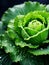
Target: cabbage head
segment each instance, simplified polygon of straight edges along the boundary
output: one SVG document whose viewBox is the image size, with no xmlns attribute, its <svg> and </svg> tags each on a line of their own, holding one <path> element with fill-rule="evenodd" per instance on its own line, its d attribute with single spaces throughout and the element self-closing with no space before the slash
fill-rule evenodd
<svg viewBox="0 0 49 65">
<path fill-rule="evenodd" d="M 48 5 L 44 5 L 37 2 L 33 2 L 29 1 L 30 2 L 26 2 L 24 3 L 19 5 L 15 5 L 13 8 L 9 8 L 3 15 L 1 20 L 2 22 L 2 32 L 0 38 L 2 37 L 2 41 L 0 43 L 0 49 L 4 49 L 4 50 L 7 55 L 8 53 L 10 57 L 13 62 L 18 62 L 19 61 L 21 65 L 44 65 L 44 62 L 41 58 L 41 56 L 45 55 L 45 56 L 49 55 L 49 10 Z M 38 62 L 39 60 L 39 64 Z"/>
</svg>

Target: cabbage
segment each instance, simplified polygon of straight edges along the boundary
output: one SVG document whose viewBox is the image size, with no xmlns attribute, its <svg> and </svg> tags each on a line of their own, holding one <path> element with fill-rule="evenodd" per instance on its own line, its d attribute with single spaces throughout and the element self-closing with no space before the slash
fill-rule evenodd
<svg viewBox="0 0 49 65">
<path fill-rule="evenodd" d="M 2 42 L 0 44 L 0 49 L 5 49 L 3 50 L 7 53 L 5 54 L 9 54 L 10 57 L 13 62 L 18 62 L 19 61 L 21 65 L 33 65 L 31 64 L 36 65 L 44 65 L 44 63 L 40 57 L 40 56 L 47 55 L 48 54 L 49 56 L 49 37 L 48 39 L 49 33 L 49 11 L 48 6 L 41 4 L 37 2 L 33 2 L 29 1 L 30 2 L 26 2 L 24 3 L 19 5 L 15 5 L 13 8 L 9 8 L 3 15 L 1 20 L 3 24 L 2 27 L 3 30 L 1 35 L 2 37 Z M 38 59 L 39 59 L 39 63 L 38 64 Z M 38 57 L 39 55 L 39 58 Z M 37 59 L 34 59 L 35 58 Z"/>
</svg>

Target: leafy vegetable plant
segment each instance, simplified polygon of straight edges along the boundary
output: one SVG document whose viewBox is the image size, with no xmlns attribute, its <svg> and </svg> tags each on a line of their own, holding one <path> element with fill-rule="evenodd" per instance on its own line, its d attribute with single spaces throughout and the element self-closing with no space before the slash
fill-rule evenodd
<svg viewBox="0 0 49 65">
<path fill-rule="evenodd" d="M 13 62 L 18 62 L 19 60 L 20 64 L 21 65 L 44 65 L 44 62 L 42 58 L 41 57 L 49 55 L 49 37 L 48 39 L 49 33 L 49 10 L 48 6 L 41 4 L 37 2 L 32 2 L 28 1 L 30 2 L 26 2 L 23 4 L 17 5 L 12 8 L 9 8 L 4 14 L 1 20 L 2 22 L 2 32 L 0 36 L 1 41 L 0 44 L 0 49 L 4 49 L 4 50 L 8 56 L 8 53 L 10 57 Z"/>
</svg>

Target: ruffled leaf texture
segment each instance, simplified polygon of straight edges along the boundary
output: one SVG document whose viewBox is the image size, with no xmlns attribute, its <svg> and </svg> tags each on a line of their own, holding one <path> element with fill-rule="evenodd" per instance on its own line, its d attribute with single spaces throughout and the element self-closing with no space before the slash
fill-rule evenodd
<svg viewBox="0 0 49 65">
<path fill-rule="evenodd" d="M 37 11 L 48 11 L 48 5 L 47 7 L 44 5 L 37 2 L 32 2 L 28 1 L 30 2 L 26 2 L 24 3 L 19 5 L 15 5 L 13 8 L 9 8 L 3 15 L 2 19 L 1 19 L 3 23 L 3 27 L 2 28 L 3 32 L 0 37 L 0 40 L 2 36 L 2 39 L 0 45 L 0 49 L 4 49 L 7 54 L 9 54 L 13 62 L 15 62 L 22 61 L 23 62 L 22 60 L 26 58 L 27 58 L 27 54 L 29 54 L 30 55 L 31 53 L 31 56 L 37 55 L 35 56 L 41 55 L 45 55 L 49 54 L 49 47 L 47 47 L 41 50 L 41 46 L 39 49 L 39 45 L 35 45 L 37 44 L 33 45 L 30 43 L 28 45 L 28 41 L 26 41 L 27 40 L 29 39 L 30 42 L 30 39 L 31 38 L 33 37 L 30 37 L 29 36 L 25 31 L 23 28 L 22 26 L 21 28 L 22 23 L 19 23 L 19 25 L 16 24 L 18 24 L 18 20 L 21 21 L 22 20 L 23 22 L 24 15 L 25 15 L 30 12 Z M 30 57 L 28 60 L 28 62 L 29 64 L 26 63 L 26 64 L 23 65 L 31 65 L 34 64 L 34 65 L 39 65 L 37 63 L 35 64 L 33 62 L 31 63 L 30 59 L 29 61 Z M 47 43 L 49 43 L 49 41 L 45 40 L 47 41 L 43 41 L 43 45 Z M 46 17 L 45 13 L 44 15 L 41 13 L 41 15 L 42 15 Z M 24 39 L 21 37 L 24 37 L 26 39 L 24 42 Z M 40 36 L 41 34 L 40 33 L 36 34 Z M 20 36 L 21 31 L 22 29 L 22 33 Z M 17 15 L 23 15 L 21 16 L 17 17 L 19 16 Z M 16 20 L 17 22 L 14 24 L 14 23 Z M 14 28 L 14 25 L 18 25 L 16 26 Z M 47 34 L 45 32 L 42 34 Z M 24 63 L 27 61 L 25 60 L 24 60 Z M 37 39 L 36 35 L 35 38 Z M 47 33 L 47 28 L 46 31 Z M 20 33 L 19 31 L 20 29 Z M 24 36 L 23 34 L 24 32 Z M 40 65 L 42 65 L 41 63 Z M 49 18 L 48 19 L 49 21 Z M 42 20 L 43 22 L 43 19 Z M 15 31 L 17 32 L 14 32 Z M 30 38 L 28 38 L 27 37 L 28 37 Z"/>
</svg>

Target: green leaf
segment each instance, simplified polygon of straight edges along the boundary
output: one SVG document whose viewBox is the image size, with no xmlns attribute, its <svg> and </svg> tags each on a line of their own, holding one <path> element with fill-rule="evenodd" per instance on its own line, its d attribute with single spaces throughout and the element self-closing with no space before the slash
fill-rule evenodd
<svg viewBox="0 0 49 65">
<path fill-rule="evenodd" d="M 42 57 L 36 56 L 32 57 L 34 56 L 27 56 L 24 60 L 20 61 L 20 65 L 44 65 L 44 62 Z"/>
<path fill-rule="evenodd" d="M 3 24 L 1 20 L 0 22 L 0 50 L 2 47 L 2 32 L 3 34 L 2 26 Z"/>
<path fill-rule="evenodd" d="M 42 43 L 43 41 L 47 39 L 48 35 L 48 28 L 46 28 L 36 34 L 27 38 L 23 38 L 27 41 L 30 42 L 35 45 L 36 43 L 37 45 Z"/>
<path fill-rule="evenodd" d="M 26 2 L 23 4 L 17 5 L 12 8 L 9 8 L 3 15 L 2 20 L 4 29 L 5 29 L 8 23 L 11 19 L 13 19 L 18 15 L 22 15 L 27 14 L 27 13 L 32 11 L 39 10 L 41 11 L 46 10 L 45 7 L 45 5 L 41 5 L 37 2 L 32 2 L 28 1 L 30 2 Z M 28 8 L 29 8 L 29 9 L 28 10 Z"/>
<path fill-rule="evenodd" d="M 15 32 L 17 32 L 20 36 L 21 30 L 20 28 L 23 24 L 24 15 L 20 15 L 16 16 L 16 18 L 14 20 L 14 28 Z"/>
<path fill-rule="evenodd" d="M 13 19 L 9 21 L 7 30 L 11 29 L 14 30 L 14 19 Z"/>
<path fill-rule="evenodd" d="M 42 42 L 44 43 L 49 43 L 49 40 L 45 40 L 45 41 Z"/>
<path fill-rule="evenodd" d="M 8 30 L 7 32 L 8 36 L 12 39 L 15 39 L 16 37 L 16 33 L 12 30 Z"/>
<path fill-rule="evenodd" d="M 49 45 L 48 47 L 43 49 L 43 48 L 31 51 L 31 49 L 29 52 L 34 55 L 38 56 L 39 55 L 47 55 L 48 54 L 49 56 Z"/>
<path fill-rule="evenodd" d="M 33 45 L 30 43 L 28 44 L 22 41 L 16 42 L 18 41 L 15 42 L 16 46 L 20 46 L 21 48 L 25 47 L 34 48 L 38 48 L 38 46 L 37 45 Z"/>
<path fill-rule="evenodd" d="M 16 33 L 15 44 L 15 45 L 21 47 L 22 48 L 26 47 L 33 48 L 38 48 L 40 46 L 36 45 L 32 45 L 30 42 L 29 44 L 23 41 L 22 38 L 20 38 Z"/>
<path fill-rule="evenodd" d="M 0 39 L 0 50 L 2 47 L 2 41 Z"/>
<path fill-rule="evenodd" d="M 38 32 L 37 31 L 28 27 L 26 27 L 24 28 L 29 35 L 34 35 Z"/>
<path fill-rule="evenodd" d="M 2 47 L 3 47 L 6 53 L 10 55 L 12 61 L 15 62 L 21 61 L 23 59 L 24 59 L 25 55 L 26 56 L 25 52 L 26 52 L 25 48 L 23 51 L 20 47 L 14 45 L 16 44 L 12 41 L 10 39 L 6 33 L 3 37 L 2 43 Z"/>
<path fill-rule="evenodd" d="M 0 21 L 0 36 L 2 33 L 2 25 L 3 25 L 2 21 Z"/>
<path fill-rule="evenodd" d="M 27 33 L 23 27 L 21 27 L 21 34 L 24 39 L 29 37 L 28 33 Z"/>
<path fill-rule="evenodd" d="M 12 61 L 15 61 L 16 62 L 20 60 L 20 56 L 19 58 L 17 58 L 18 54 L 18 50 L 17 49 L 13 43 L 14 42 L 11 42 L 8 38 L 7 34 L 6 34 L 3 39 L 2 42 L 2 46 L 3 46 L 6 53 L 10 53 L 9 54 L 11 57 Z"/>
<path fill-rule="evenodd" d="M 42 24 L 44 22 L 44 23 L 47 23 L 45 22 L 45 18 L 41 14 L 44 13 L 42 11 L 39 11 L 39 13 L 38 13 L 38 11 L 31 12 L 27 14 L 24 19 L 24 23 L 23 23 L 25 27 L 30 22 L 34 20 L 38 20 L 39 19 L 40 22 L 42 21 Z M 38 14 L 41 13 L 41 14 Z"/>
<path fill-rule="evenodd" d="M 46 9 L 49 13 L 49 5 L 48 6 L 47 4 Z"/>
</svg>

